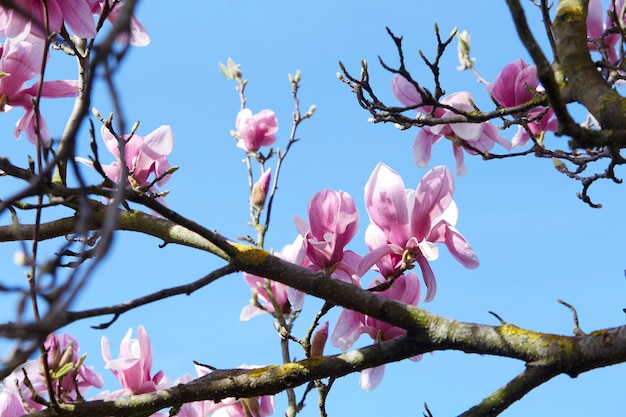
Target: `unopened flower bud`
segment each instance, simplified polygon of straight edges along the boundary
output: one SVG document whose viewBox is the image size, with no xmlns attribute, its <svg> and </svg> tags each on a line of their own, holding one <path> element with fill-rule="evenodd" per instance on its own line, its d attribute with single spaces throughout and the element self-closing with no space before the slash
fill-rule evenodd
<svg viewBox="0 0 626 417">
<path fill-rule="evenodd" d="M 463 70 L 472 68 L 474 60 L 470 56 L 470 50 L 471 46 L 470 41 L 470 36 L 466 30 L 462 32 L 457 34 L 458 44 L 458 57 L 460 65 L 457 69 L 462 71 Z"/>
<path fill-rule="evenodd" d="M 327 320 L 314 335 L 311 344 L 311 356 L 322 356 L 324 347 L 326 343 L 328 337 L 329 323 Z"/>
<path fill-rule="evenodd" d="M 264 207 L 267 196 L 269 189 L 270 180 L 271 176 L 271 169 L 268 169 L 263 173 L 259 179 L 253 186 L 251 194 L 250 201 L 251 205 L 260 209 Z"/>
</svg>

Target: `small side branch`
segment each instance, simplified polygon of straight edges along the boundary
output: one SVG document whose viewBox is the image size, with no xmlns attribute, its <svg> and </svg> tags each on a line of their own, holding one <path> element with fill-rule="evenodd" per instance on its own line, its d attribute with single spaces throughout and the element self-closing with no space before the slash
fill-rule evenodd
<svg viewBox="0 0 626 417">
<path fill-rule="evenodd" d="M 498 415 L 515 402 L 519 400 L 533 389 L 539 386 L 557 375 L 561 372 L 548 367 L 528 365 L 526 369 L 507 384 L 493 393 L 476 406 L 461 414 L 459 417 L 489 417 Z"/>
</svg>

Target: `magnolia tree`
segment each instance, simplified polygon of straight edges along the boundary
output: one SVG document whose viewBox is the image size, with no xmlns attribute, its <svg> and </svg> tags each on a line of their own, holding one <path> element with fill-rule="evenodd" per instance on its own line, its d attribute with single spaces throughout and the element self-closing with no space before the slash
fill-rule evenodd
<svg viewBox="0 0 626 417">
<path fill-rule="evenodd" d="M 248 179 L 250 235 L 225 236 L 215 231 L 220 219 L 193 220 L 168 200 L 164 187 L 184 162 L 171 160 L 175 134 L 169 125 L 148 128 L 125 121 L 115 76 L 131 48 L 149 47 L 149 34 L 133 14 L 135 1 L 88 0 L 0 1 L 0 110 L 19 115 L 13 136 L 31 142 L 30 158 L 20 154 L 0 156 L 3 190 L 0 209 L 10 221 L 0 226 L 0 242 L 22 242 L 13 261 L 26 269 L 26 278 L 18 285 L 0 282 L 0 289 L 15 302 L 2 304 L 10 318 L 0 326 L 5 349 L 1 371 L 0 408 L 1 416 L 45 416 L 174 415 L 190 417 L 223 416 L 267 416 L 276 413 L 274 395 L 285 395 L 286 415 L 295 416 L 307 406 L 324 416 L 336 379 L 358 372 L 360 389 L 374 391 L 383 379 L 386 364 L 403 360 L 420 361 L 425 353 L 450 350 L 515 359 L 527 364 L 521 373 L 461 415 L 470 416 L 497 415 L 538 386 L 563 373 L 570 376 L 626 361 L 626 326 L 585 333 L 579 328 L 576 309 L 563 301 L 574 316 L 574 335 L 549 334 L 519 327 L 493 313 L 495 325 L 469 323 L 430 313 L 427 304 L 438 295 L 434 263 L 442 250 L 467 269 L 479 268 L 479 259 L 463 231 L 454 197 L 456 178 L 468 174 L 464 158 L 503 159 L 532 155 L 550 159 L 558 172 L 580 183 L 579 202 L 598 209 L 592 186 L 600 180 L 622 181 L 615 175 L 626 140 L 625 100 L 617 90 L 623 82 L 625 4 L 615 0 L 606 9 L 599 1 L 563 0 L 553 6 L 542 0 L 529 5 L 542 17 L 551 50 L 542 49 L 531 33 L 520 1 L 507 1 L 517 31 L 533 62 L 503 62 L 497 78 L 484 80 L 470 55 L 470 36 L 465 32 L 442 35 L 436 27 L 436 55 L 420 53 L 422 68 L 419 78 L 409 70 L 420 60 L 405 53 L 402 37 L 388 29 L 396 59 L 380 61 L 388 80 L 372 77 L 369 64 L 341 65 L 339 76 L 374 122 L 416 131 L 411 153 L 419 176 L 403 179 L 393 167 L 379 162 L 366 180 L 363 196 L 322 188 L 309 199 L 305 218 L 295 217 L 295 239 L 276 252 L 265 243 L 275 206 L 281 204 L 280 181 L 284 163 L 297 150 L 301 123 L 315 123 L 315 106 L 300 106 L 300 71 L 288 76 L 294 105 L 293 117 L 281 120 L 281 143 L 276 112 L 249 108 L 243 68 L 230 58 L 219 68 L 236 87 L 241 108 L 232 114 L 232 134 L 244 160 Z M 166 370 L 153 370 L 153 352 L 158 352 L 140 321 L 119 341 L 101 337 L 101 357 L 117 383 L 105 386 L 97 353 L 80 351 L 80 341 L 63 329 L 70 324 L 100 317 L 106 330 L 127 312 L 208 286 L 229 275 L 242 275 L 253 296 L 239 318 L 244 321 L 270 316 L 274 324 L 266 330 L 278 334 L 281 362 L 225 369 L 196 361 L 194 375 L 166 376 Z M 75 310 L 75 302 L 100 264 L 107 265 L 114 235 L 123 240 L 125 230 L 152 236 L 155 242 L 209 253 L 223 263 L 196 281 L 133 297 L 119 287 L 119 304 Z M 470 91 L 448 92 L 440 75 L 442 56 L 458 53 L 459 69 L 472 71 L 482 85 Z M 53 99 L 70 97 L 76 100 L 62 132 L 47 128 L 46 104 Z M 455 167 L 431 166 L 432 148 L 452 145 Z M 77 69 L 58 80 L 46 70 L 58 60 L 76 61 Z M 114 112 L 102 115 L 94 92 L 99 82 L 106 87 Z M 578 121 L 570 112 L 569 103 L 580 103 L 588 112 Z M 364 236 L 366 251 L 351 249 L 358 231 Z M 478 108 L 476 96 L 490 97 L 490 106 Z M 359 218 L 356 201 L 363 199 L 367 213 Z M 324 301 L 320 308 L 311 307 L 310 296 Z M 206 326 L 222 318 L 208 316 Z"/>
</svg>

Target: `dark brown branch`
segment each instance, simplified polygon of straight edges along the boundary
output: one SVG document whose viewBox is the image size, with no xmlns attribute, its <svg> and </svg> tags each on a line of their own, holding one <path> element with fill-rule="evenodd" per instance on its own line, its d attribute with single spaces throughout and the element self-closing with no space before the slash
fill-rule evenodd
<svg viewBox="0 0 626 417">
<path fill-rule="evenodd" d="M 167 288 L 139 298 L 113 306 L 97 308 L 76 312 L 68 311 L 65 315 L 63 323 L 59 323 L 63 326 L 82 319 L 111 314 L 115 316 L 111 321 L 92 327 L 98 329 L 104 329 L 108 327 L 122 314 L 135 308 L 174 296 L 182 294 L 190 295 L 197 290 L 206 286 L 218 279 L 233 272 L 237 272 L 237 268 L 230 264 L 228 264 L 191 283 L 175 287 Z"/>
<path fill-rule="evenodd" d="M 559 374 L 558 369 L 547 367 L 530 365 L 521 373 L 506 385 L 496 391 L 488 397 L 483 400 L 480 404 L 461 414 L 459 417 L 492 417 L 498 415 L 533 389 L 546 382 Z"/>
</svg>

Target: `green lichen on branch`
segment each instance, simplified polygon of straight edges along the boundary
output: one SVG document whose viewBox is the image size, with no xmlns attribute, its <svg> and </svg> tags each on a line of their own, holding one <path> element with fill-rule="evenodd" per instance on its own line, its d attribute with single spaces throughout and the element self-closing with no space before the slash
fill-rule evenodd
<svg viewBox="0 0 626 417">
<path fill-rule="evenodd" d="M 266 251 L 262 249 L 257 248 L 253 246 L 240 243 L 235 243 L 232 245 L 236 250 L 235 257 L 237 260 L 245 265 L 253 265 L 257 266 L 263 264 L 270 254 Z"/>
</svg>

